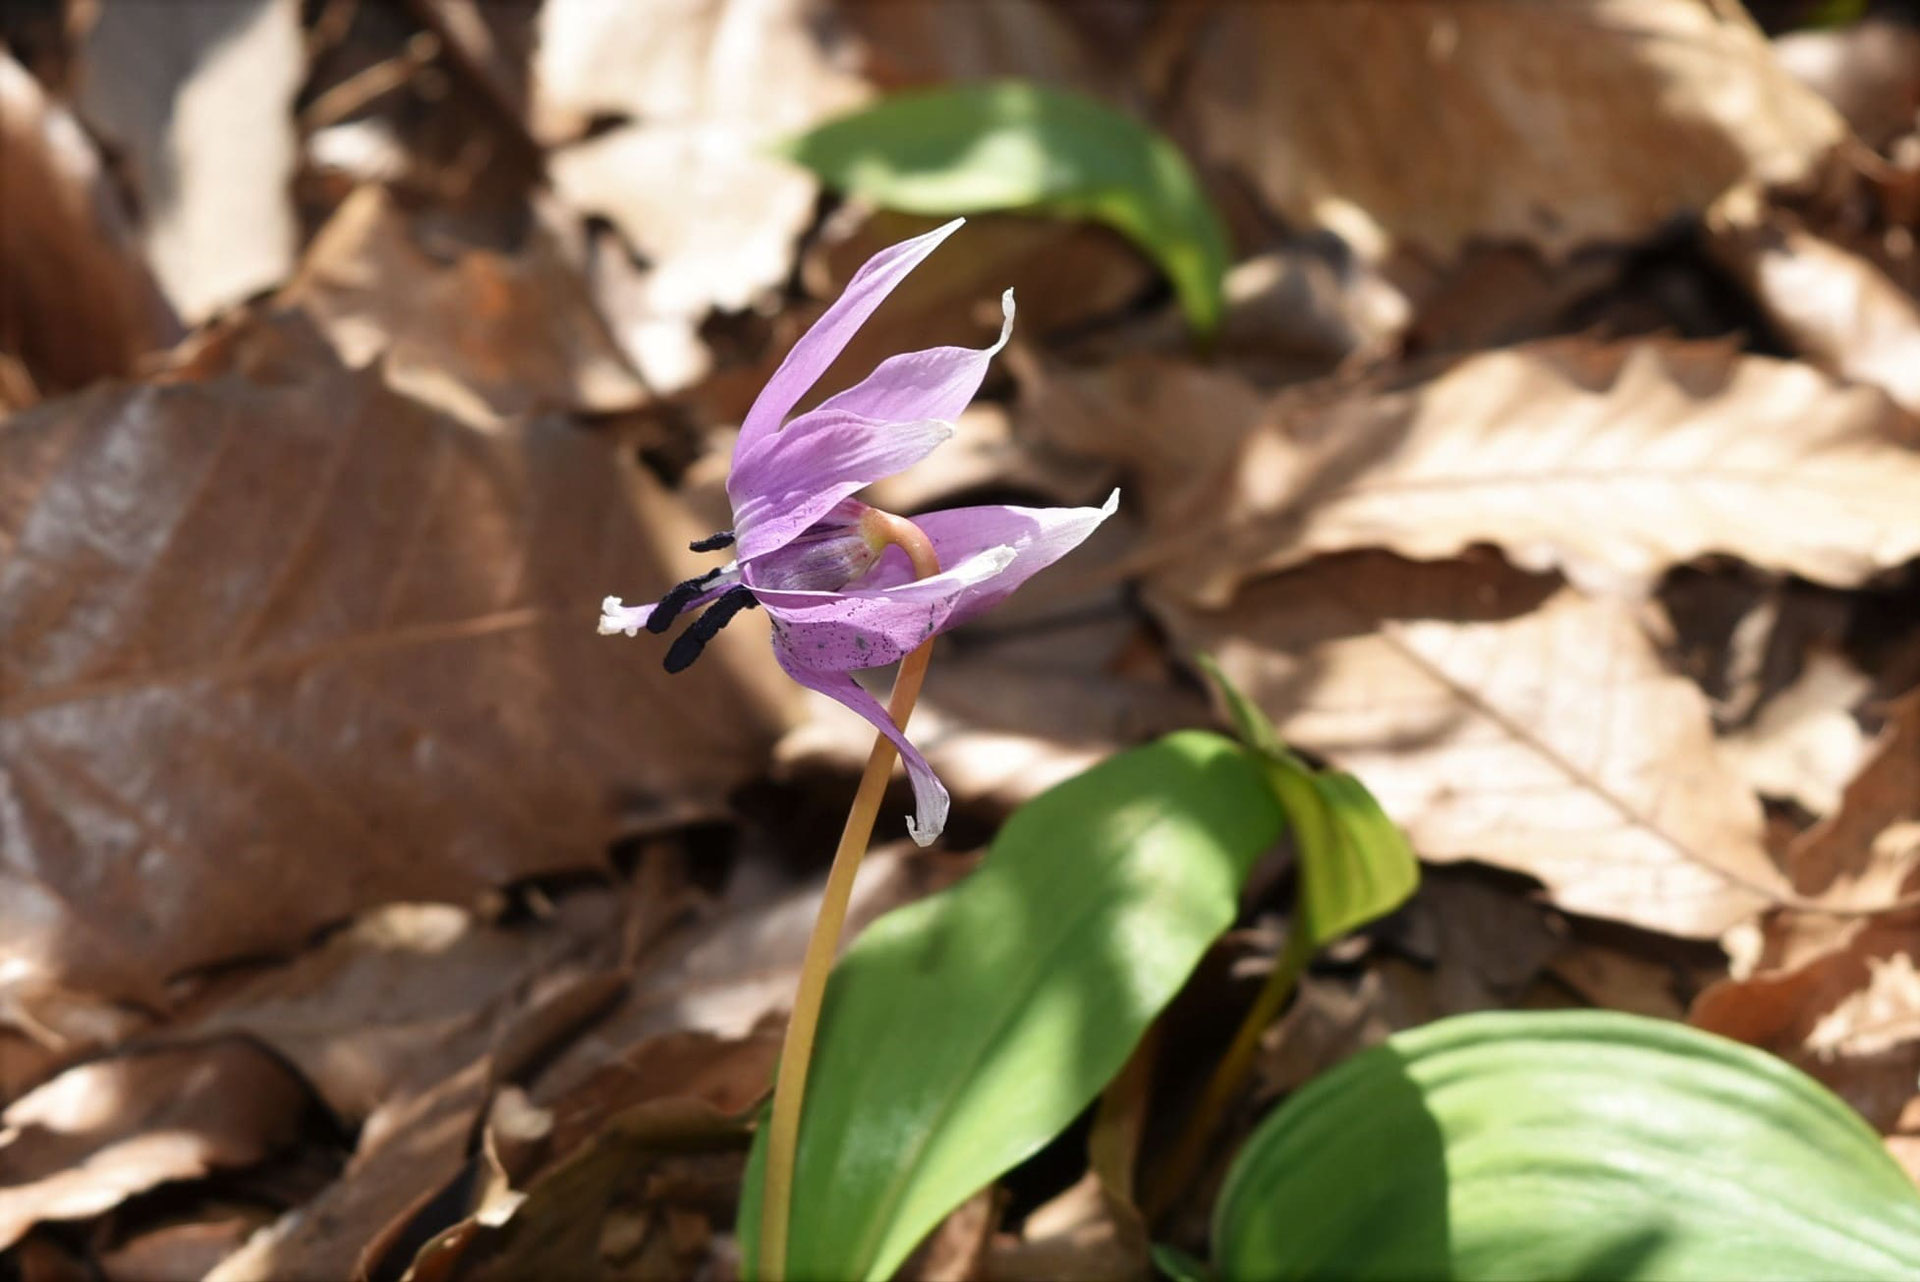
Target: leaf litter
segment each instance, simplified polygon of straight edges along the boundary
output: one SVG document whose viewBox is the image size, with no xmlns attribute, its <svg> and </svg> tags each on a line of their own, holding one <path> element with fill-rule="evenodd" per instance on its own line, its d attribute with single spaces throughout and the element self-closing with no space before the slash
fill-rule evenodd
<svg viewBox="0 0 1920 1282">
<path fill-rule="evenodd" d="M 1920 701 L 1920 432 L 1910 354 L 1920 348 L 1920 140 L 1898 22 L 1793 33 L 1774 7 L 1603 0 L 1537 8 L 1456 3 L 1260 6 L 865 5 L 848 0 L 675 0 L 625 24 L 594 3 L 261 4 L 140 39 L 115 8 L 90 27 L 0 22 L 0 164 L 27 198 L 0 241 L 0 921 L 0 1230 L 25 1260 L 116 1277 L 723 1275 L 738 1271 L 732 1209 L 825 858 L 867 743 L 842 710 L 788 691 L 748 617 L 678 678 L 591 633 L 607 585 L 636 600 L 704 567 L 684 546 L 714 529 L 733 432 L 759 386 L 862 260 L 934 222 L 843 200 L 773 154 L 774 143 L 896 91 L 1018 76 L 1098 98 L 1165 132 L 1186 154 L 1234 240 L 1217 340 L 1196 349 L 1153 262 L 1108 229 L 1011 213 L 978 216 L 826 374 L 815 401 L 906 347 L 989 342 L 1011 284 L 1021 325 L 947 453 L 873 496 L 903 511 L 985 502 L 1088 504 L 1120 484 L 1125 507 L 1091 548 L 940 646 L 915 731 L 956 803 L 945 851 L 880 850 L 860 881 L 855 926 L 961 878 L 1012 808 L 1114 751 L 1212 718 L 1193 663 L 1210 652 L 1299 752 L 1359 776 L 1428 865 L 1415 900 L 1318 961 L 1277 1024 L 1206 1173 L 1156 1238 L 1202 1252 L 1211 1189 L 1237 1141 L 1272 1102 L 1387 1033 L 1465 1010 L 1596 1005 L 1689 1021 L 1768 1049 L 1831 1084 L 1920 1169 Z M 1252 879 L 1244 912 L 1091 1120 L 956 1210 L 908 1268 L 915 1277 L 1111 1276 L 1147 1267 L 1132 1178 L 1164 1157 L 1196 1076 L 1282 948 L 1292 883 L 1281 851 Z"/>
</svg>

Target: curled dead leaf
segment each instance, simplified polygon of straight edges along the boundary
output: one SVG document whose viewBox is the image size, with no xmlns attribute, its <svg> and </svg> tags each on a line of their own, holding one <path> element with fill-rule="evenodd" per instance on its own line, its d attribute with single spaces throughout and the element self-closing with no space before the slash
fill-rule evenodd
<svg viewBox="0 0 1920 1282">
<path fill-rule="evenodd" d="M 1558 907 L 1687 937 L 1712 937 L 1793 894 L 1764 851 L 1758 801 L 1718 754 L 1705 699 L 1693 685 L 1666 672 L 1633 607 L 1614 599 L 1592 599 L 1496 565 L 1454 563 L 1420 566 L 1375 553 L 1324 559 L 1252 586 L 1225 611 L 1203 612 L 1162 595 L 1151 602 L 1185 651 L 1213 653 L 1230 678 L 1262 706 L 1285 741 L 1358 775 L 1427 861 L 1479 860 L 1535 876 Z"/>
<path fill-rule="evenodd" d="M 1920 554 L 1920 428 L 1876 389 L 1846 386 L 1799 364 L 1740 354 L 1723 344 L 1649 341 L 1614 345 L 1571 338 L 1481 353 L 1408 385 L 1352 389 L 1332 380 L 1265 398 L 1231 373 L 1144 362 L 1032 381 L 1022 408 L 1022 428 L 1062 447 L 1122 462 L 1133 474 L 1154 529 L 1136 565 L 1163 565 L 1157 584 L 1205 606 L 1220 606 L 1251 575 L 1300 563 L 1317 554 L 1375 547 L 1434 560 L 1489 542 L 1526 569 L 1560 571 L 1590 590 L 1644 591 L 1675 565 L 1712 553 L 1729 553 L 1762 568 L 1849 587 Z"/>
</svg>

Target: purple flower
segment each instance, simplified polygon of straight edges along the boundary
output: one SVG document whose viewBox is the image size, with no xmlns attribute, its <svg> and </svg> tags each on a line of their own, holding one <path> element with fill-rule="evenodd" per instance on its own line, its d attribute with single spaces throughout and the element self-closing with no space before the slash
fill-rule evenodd
<svg viewBox="0 0 1920 1282">
<path fill-rule="evenodd" d="M 913 518 L 938 553 L 940 572 L 917 580 L 904 552 L 884 540 L 878 514 L 851 496 L 860 488 L 918 462 L 944 441 L 1012 329 L 1013 292 L 1003 295 L 1004 326 L 999 341 L 985 350 L 943 347 L 888 357 L 862 382 L 788 422 L 790 412 L 889 293 L 964 220 L 883 250 L 864 265 L 836 301 L 791 350 L 745 416 L 727 484 L 734 528 L 693 545 L 697 552 L 736 546 L 736 561 L 677 586 L 658 602 L 629 607 L 613 596 L 604 601 L 600 633 L 665 632 L 682 611 L 707 607 L 670 646 L 664 665 L 677 672 L 741 609 L 764 605 L 772 619 L 776 658 L 793 679 L 857 711 L 895 744 L 909 774 L 917 806 L 908 828 L 916 843 L 929 845 L 945 827 L 949 794 L 878 701 L 854 681 L 850 671 L 894 663 L 933 635 L 981 614 L 1080 543 L 1116 508 L 1117 491 L 1102 508 L 1039 509 L 994 505 L 937 512 Z"/>
</svg>

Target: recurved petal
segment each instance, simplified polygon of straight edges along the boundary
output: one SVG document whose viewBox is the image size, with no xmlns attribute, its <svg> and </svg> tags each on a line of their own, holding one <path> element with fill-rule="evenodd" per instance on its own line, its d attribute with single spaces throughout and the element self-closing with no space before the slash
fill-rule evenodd
<svg viewBox="0 0 1920 1282">
<path fill-rule="evenodd" d="M 799 683 L 837 700 L 870 722 L 895 745 L 907 771 L 915 799 L 915 816 L 907 821 L 908 833 L 919 846 L 928 846 L 943 832 L 951 802 L 947 791 L 924 758 L 887 713 L 886 709 L 844 672 L 834 672 L 811 668 L 790 654 L 776 634 L 775 654 L 784 669 Z"/>
<path fill-rule="evenodd" d="M 973 618 L 998 603 L 1029 578 L 1082 543 L 1117 507 L 1118 491 L 1100 508 L 973 507 L 926 514 L 913 518 L 931 540 L 945 569 L 937 575 L 915 581 L 903 555 L 892 550 L 857 584 L 839 593 L 768 589 L 757 581 L 754 566 L 746 566 L 746 579 L 798 661 L 818 669 L 841 670 L 876 666 L 895 661 L 929 637 Z"/>
<path fill-rule="evenodd" d="M 735 456 L 775 432 L 797 404 L 886 297 L 922 261 L 965 221 L 958 218 L 921 236 L 890 246 L 870 258 L 855 275 L 843 293 L 793 346 L 745 416 Z"/>
<path fill-rule="evenodd" d="M 954 420 L 968 406 L 982 383 L 991 360 L 1008 342 L 1014 322 L 1014 297 L 1011 288 L 1003 294 L 1003 328 L 997 341 L 987 348 L 940 347 L 897 355 L 884 360 L 865 380 L 823 402 L 820 409 L 849 411 L 876 419 L 907 420 Z"/>
<path fill-rule="evenodd" d="M 737 555 L 743 564 L 786 545 L 856 490 L 918 462 L 953 434 L 952 424 L 938 421 L 899 422 L 878 420 L 840 410 L 818 410 L 803 416 L 748 451 L 738 451 L 726 485 L 734 513 Z"/>
<path fill-rule="evenodd" d="M 879 666 L 895 661 L 944 628 L 968 593 L 1006 570 L 1017 554 L 1012 547 L 983 549 L 936 575 L 876 591 L 855 588 L 838 592 L 774 589 L 758 585 L 755 565 L 748 567 L 748 584 L 774 621 L 775 634 L 784 640 L 795 661 L 814 669 L 841 671 Z"/>
<path fill-rule="evenodd" d="M 995 606 L 1031 577 L 1074 549 L 1116 511 L 1120 493 L 1116 489 L 1101 507 L 1039 508 L 999 505 L 959 508 L 922 514 L 911 518 L 931 540 L 942 566 L 954 566 L 997 548 L 1011 548 L 1014 557 L 1001 572 L 971 587 L 956 604 L 949 626 L 956 626 Z M 911 581 L 911 571 L 903 557 L 888 556 L 859 583 L 863 590 L 877 593 L 889 591 Z"/>
</svg>

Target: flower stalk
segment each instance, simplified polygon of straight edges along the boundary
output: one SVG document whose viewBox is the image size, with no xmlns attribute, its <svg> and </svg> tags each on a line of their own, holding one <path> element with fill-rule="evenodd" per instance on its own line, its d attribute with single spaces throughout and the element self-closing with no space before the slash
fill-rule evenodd
<svg viewBox="0 0 1920 1282">
<path fill-rule="evenodd" d="M 865 855 L 897 753 L 891 738 L 878 733 L 862 775 L 829 871 L 824 894 L 805 952 L 780 1058 L 770 1117 L 761 1213 L 759 1273 L 768 1282 L 781 1282 L 785 1277 L 793 1182 L 806 1085 L 826 984 L 839 947 L 859 866 Z M 876 541 L 898 546 L 907 554 L 917 580 L 939 574 L 940 566 L 932 542 L 910 521 L 872 508 L 862 517 L 863 532 Z M 887 710 L 896 727 L 903 732 L 920 693 L 932 649 L 931 638 L 902 658 Z"/>
</svg>

